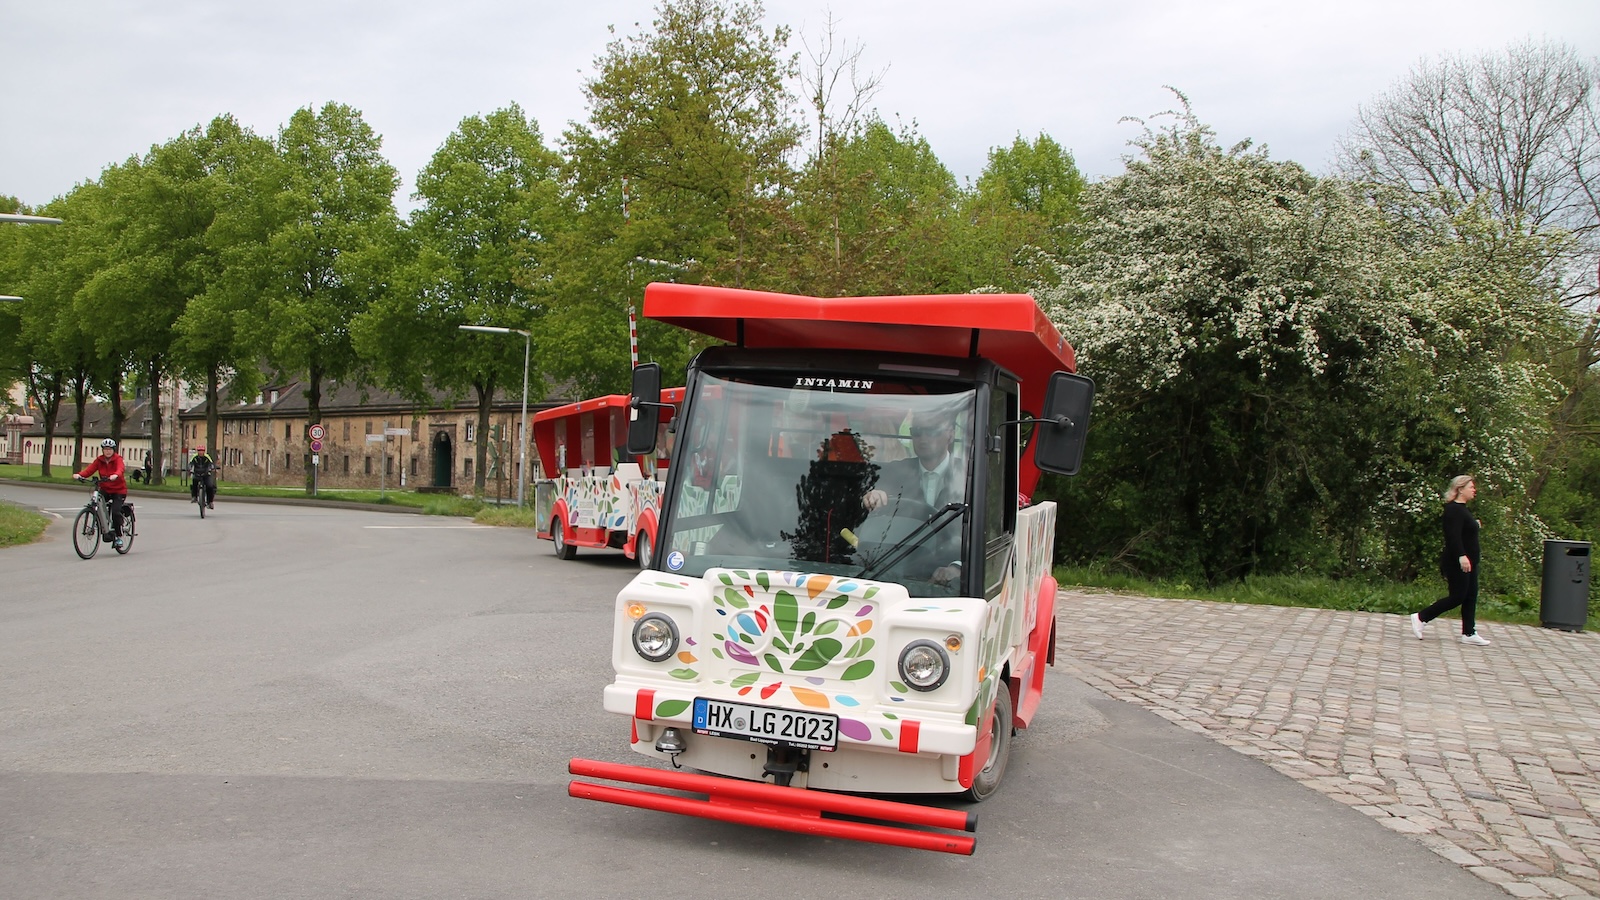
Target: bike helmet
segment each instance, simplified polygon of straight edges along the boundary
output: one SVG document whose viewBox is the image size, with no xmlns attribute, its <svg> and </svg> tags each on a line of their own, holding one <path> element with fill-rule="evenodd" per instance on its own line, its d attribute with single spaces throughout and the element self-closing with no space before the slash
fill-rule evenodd
<svg viewBox="0 0 1600 900">
<path fill-rule="evenodd" d="M 117 443 L 114 439 L 106 438 L 101 443 L 101 448 L 117 448 Z"/>
</svg>

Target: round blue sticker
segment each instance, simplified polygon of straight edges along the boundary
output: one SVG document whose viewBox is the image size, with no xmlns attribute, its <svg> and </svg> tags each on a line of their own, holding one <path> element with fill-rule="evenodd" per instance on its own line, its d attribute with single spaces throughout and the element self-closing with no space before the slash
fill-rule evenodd
<svg viewBox="0 0 1600 900">
<path fill-rule="evenodd" d="M 684 566 L 685 558 L 682 552 L 674 550 L 670 552 L 667 558 L 667 564 L 668 568 L 674 571 L 680 570 Z"/>
</svg>

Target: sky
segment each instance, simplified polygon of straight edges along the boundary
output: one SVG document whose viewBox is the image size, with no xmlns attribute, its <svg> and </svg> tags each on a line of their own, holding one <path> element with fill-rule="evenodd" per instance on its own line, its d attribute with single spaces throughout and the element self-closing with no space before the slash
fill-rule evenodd
<svg viewBox="0 0 1600 900">
<path fill-rule="evenodd" d="M 1091 180 L 1119 174 L 1140 128 L 1125 117 L 1146 117 L 1175 106 L 1167 85 L 1182 91 L 1226 147 L 1243 139 L 1323 173 L 1361 105 L 1380 97 L 1425 58 L 1492 53 L 1526 39 L 1564 42 L 1590 58 L 1600 57 L 1600 0 L 1349 0 L 1315 3 L 1255 0 L 853 0 L 766 0 L 767 22 L 792 29 L 791 51 L 822 47 L 830 16 L 836 47 L 858 49 L 862 72 L 881 76 L 872 105 L 890 124 L 913 125 L 963 184 L 982 173 L 990 148 L 1046 133 L 1070 151 Z M 273 137 L 296 109 L 335 101 L 354 106 L 383 138 L 383 151 L 404 180 L 396 204 L 408 211 L 416 174 L 463 118 L 519 103 L 553 147 L 569 123 L 588 117 L 583 89 L 610 40 L 649 30 L 656 4 L 647 0 L 268 0 L 0 0 L 0 192 L 36 207 L 99 175 L 103 169 L 227 112 L 260 134 Z"/>
</svg>

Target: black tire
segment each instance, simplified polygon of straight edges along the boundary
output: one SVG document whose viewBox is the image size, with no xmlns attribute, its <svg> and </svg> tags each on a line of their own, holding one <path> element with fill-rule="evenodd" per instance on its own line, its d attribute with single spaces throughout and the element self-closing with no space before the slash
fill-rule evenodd
<svg viewBox="0 0 1600 900">
<path fill-rule="evenodd" d="M 649 570 L 653 557 L 653 547 L 649 532 L 642 531 L 637 534 L 635 552 L 636 561 L 640 570 Z"/>
<path fill-rule="evenodd" d="M 122 546 L 116 549 L 119 554 L 126 555 L 131 549 L 136 533 L 134 511 L 130 508 L 125 508 L 122 533 Z"/>
<path fill-rule="evenodd" d="M 558 515 L 552 519 L 551 532 L 555 555 L 558 559 L 571 560 L 576 557 L 576 548 L 566 542 L 562 520 Z"/>
<path fill-rule="evenodd" d="M 191 501 L 196 503 L 199 509 L 200 516 L 203 520 L 206 515 L 206 506 L 204 490 L 203 488 L 194 493 Z"/>
<path fill-rule="evenodd" d="M 86 560 L 91 558 L 97 553 L 100 542 L 100 536 L 94 511 L 85 507 L 76 517 L 73 528 L 73 544 L 77 555 Z"/>
<path fill-rule="evenodd" d="M 983 767 L 975 773 L 972 786 L 965 793 L 966 798 L 974 802 L 980 802 L 993 795 L 1000 786 L 1006 770 L 1013 734 L 1013 707 L 1008 684 L 1003 679 L 999 685 L 992 718 L 990 755 Z"/>
</svg>

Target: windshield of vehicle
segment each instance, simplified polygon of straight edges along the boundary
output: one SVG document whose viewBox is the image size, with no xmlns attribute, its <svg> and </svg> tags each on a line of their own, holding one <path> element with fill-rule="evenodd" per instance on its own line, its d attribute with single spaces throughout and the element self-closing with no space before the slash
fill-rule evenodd
<svg viewBox="0 0 1600 900">
<path fill-rule="evenodd" d="M 891 378 L 782 373 L 703 375 L 680 431 L 672 465 L 674 490 L 660 544 L 667 570 L 696 576 L 713 567 L 815 572 L 902 583 L 913 596 L 953 596 L 961 589 L 959 560 L 963 559 L 972 419 L 976 392 L 970 385 L 904 377 Z"/>
</svg>

